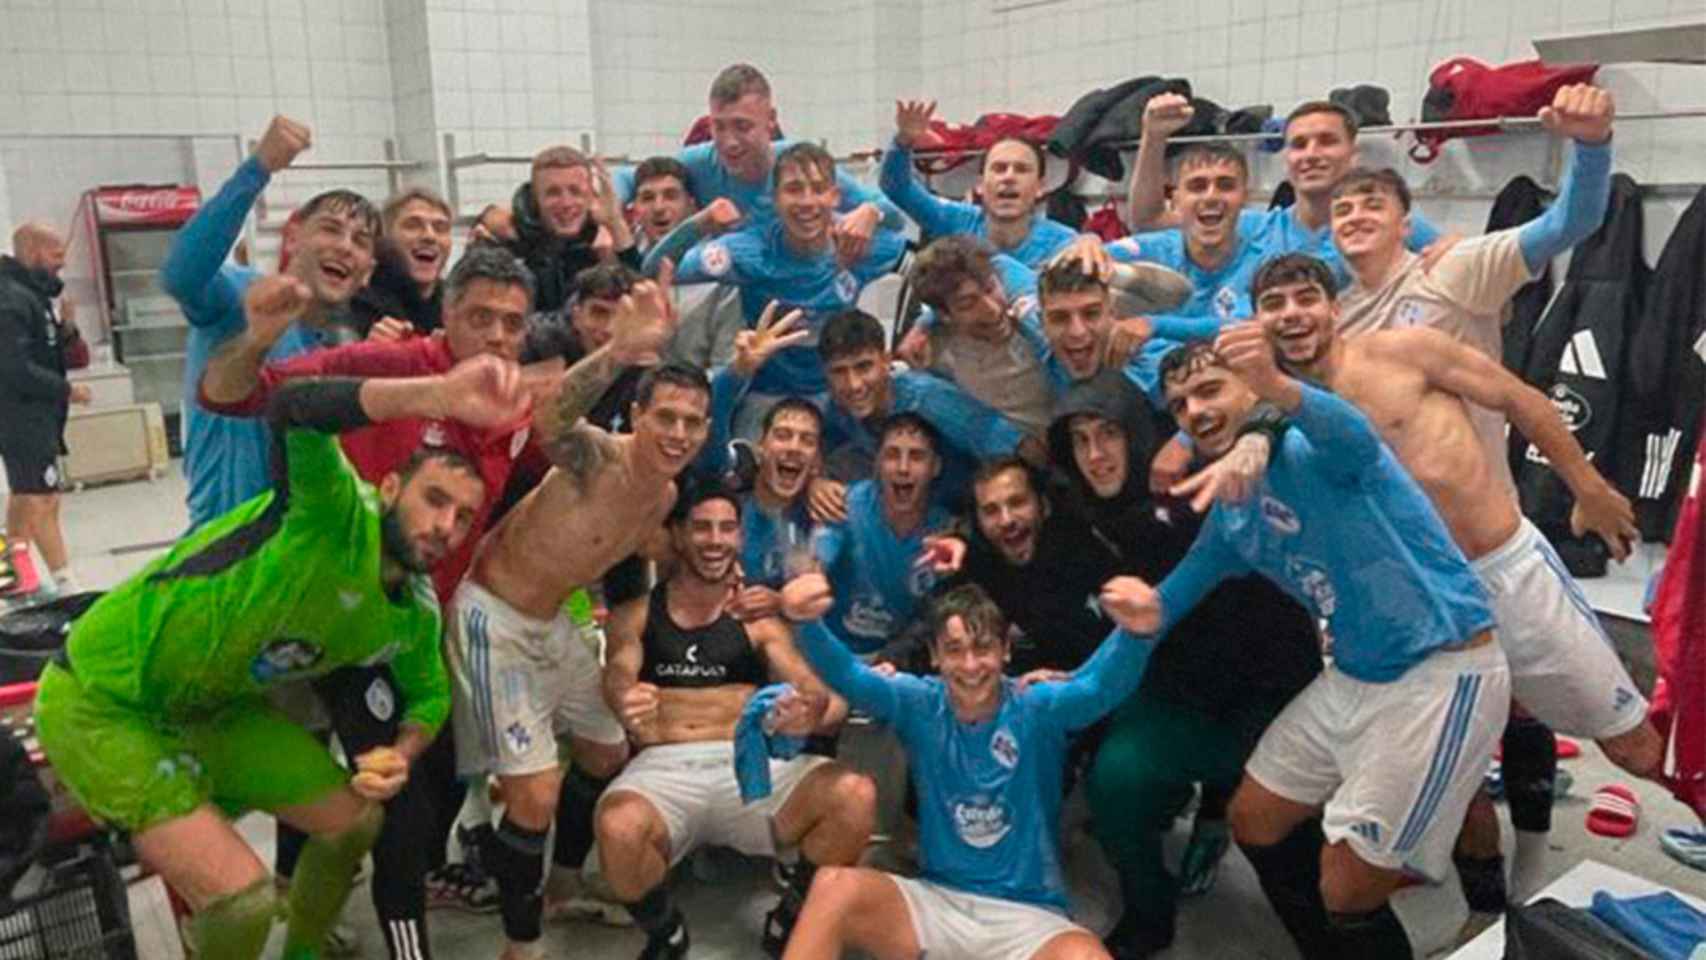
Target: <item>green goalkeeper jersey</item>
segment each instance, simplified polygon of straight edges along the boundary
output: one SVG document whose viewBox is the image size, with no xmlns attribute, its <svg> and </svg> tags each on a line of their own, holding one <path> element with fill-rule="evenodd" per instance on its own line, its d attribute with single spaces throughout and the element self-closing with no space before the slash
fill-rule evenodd
<svg viewBox="0 0 1706 960">
<path fill-rule="evenodd" d="M 166 717 L 191 721 L 285 683 L 319 676 L 345 666 L 389 663 L 407 709 L 403 719 L 435 732 L 449 714 L 449 686 L 440 650 L 440 614 L 430 580 L 414 574 L 395 592 L 387 592 L 380 577 L 383 556 L 382 505 L 375 489 L 361 481 L 346 461 L 334 435 L 294 425 L 281 431 L 273 488 L 198 529 L 102 599 L 74 623 L 65 652 L 82 686 Z"/>
</svg>

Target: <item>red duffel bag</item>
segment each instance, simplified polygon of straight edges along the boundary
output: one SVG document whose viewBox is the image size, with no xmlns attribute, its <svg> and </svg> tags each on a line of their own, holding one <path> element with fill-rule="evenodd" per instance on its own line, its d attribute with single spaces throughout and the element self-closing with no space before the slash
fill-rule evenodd
<svg viewBox="0 0 1706 960">
<path fill-rule="evenodd" d="M 1455 57 L 1438 64 L 1430 74 L 1429 89 L 1423 100 L 1422 120 L 1432 122 L 1534 116 L 1551 104 L 1558 90 L 1564 86 L 1591 81 L 1598 68 L 1598 64 L 1549 65 L 1537 59 L 1494 67 L 1472 57 Z M 1440 130 L 1415 131 L 1416 142 L 1410 149 L 1410 157 L 1425 164 L 1437 158 L 1441 144 L 1451 138 L 1492 134 L 1501 131 L 1497 124 Z"/>
</svg>

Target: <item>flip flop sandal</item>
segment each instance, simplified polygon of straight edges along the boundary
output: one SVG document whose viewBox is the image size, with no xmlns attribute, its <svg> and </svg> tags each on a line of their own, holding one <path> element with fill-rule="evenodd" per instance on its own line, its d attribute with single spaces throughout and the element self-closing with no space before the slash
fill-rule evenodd
<svg viewBox="0 0 1706 960">
<path fill-rule="evenodd" d="M 1706 831 L 1673 828 L 1665 830 L 1660 839 L 1661 849 L 1670 857 L 1694 869 L 1706 871 Z"/>
<path fill-rule="evenodd" d="M 1585 823 L 1587 831 L 1601 836 L 1621 838 L 1633 835 L 1638 828 L 1640 809 L 1638 797 L 1629 787 L 1621 784 L 1609 784 L 1599 788 L 1594 792 Z"/>
</svg>

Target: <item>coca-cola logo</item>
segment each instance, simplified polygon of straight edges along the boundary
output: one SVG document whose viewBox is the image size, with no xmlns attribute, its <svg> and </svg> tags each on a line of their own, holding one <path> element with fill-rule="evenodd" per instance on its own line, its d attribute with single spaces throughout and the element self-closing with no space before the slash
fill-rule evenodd
<svg viewBox="0 0 1706 960">
<path fill-rule="evenodd" d="M 199 192 L 189 187 L 162 187 L 103 190 L 97 193 L 97 202 L 103 219 L 120 222 L 135 222 L 172 221 L 184 218 L 193 213 L 199 203 Z"/>
</svg>

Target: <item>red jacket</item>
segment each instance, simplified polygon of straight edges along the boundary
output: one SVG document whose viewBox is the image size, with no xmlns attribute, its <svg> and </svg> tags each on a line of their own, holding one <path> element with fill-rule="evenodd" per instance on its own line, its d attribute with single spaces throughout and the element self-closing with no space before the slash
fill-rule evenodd
<svg viewBox="0 0 1706 960">
<path fill-rule="evenodd" d="M 1689 805 L 1699 815 L 1706 816 L 1706 441 L 1697 450 L 1669 551 L 1651 610 L 1653 640 L 1659 675 L 1649 716 L 1668 743 L 1663 778 L 1677 799 Z"/>
<path fill-rule="evenodd" d="M 449 447 L 476 463 L 487 488 L 485 498 L 470 535 L 431 572 L 441 604 L 447 602 L 471 563 L 477 544 L 518 460 L 543 460 L 543 452 L 531 441 L 530 420 L 510 428 L 488 431 L 453 420 L 405 419 L 375 424 L 342 434 L 340 441 L 346 455 L 362 478 L 377 485 L 386 474 L 401 469 L 421 445 Z M 394 378 L 437 375 L 448 371 L 455 363 L 442 334 L 390 342 L 365 341 L 311 352 L 263 367 L 257 387 L 245 400 L 230 404 L 212 403 L 203 394 L 200 401 L 209 409 L 223 414 L 255 416 L 264 409 L 272 389 L 285 380 L 301 377 L 337 376 Z"/>
</svg>

